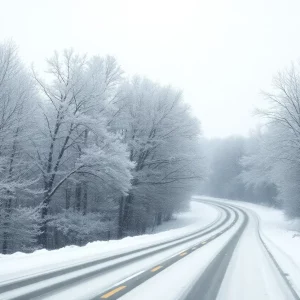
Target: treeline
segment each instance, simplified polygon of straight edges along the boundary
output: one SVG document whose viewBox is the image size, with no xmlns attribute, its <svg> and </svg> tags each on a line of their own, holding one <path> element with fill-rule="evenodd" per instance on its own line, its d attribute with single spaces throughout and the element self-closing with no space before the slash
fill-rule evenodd
<svg viewBox="0 0 300 300">
<path fill-rule="evenodd" d="M 251 134 L 249 138 L 235 137 L 219 140 L 204 141 L 209 162 L 207 167 L 208 175 L 201 191 L 219 197 L 239 199 L 281 207 L 289 218 L 300 217 L 300 186 L 299 182 L 300 176 L 300 64 L 292 64 L 292 66 L 277 74 L 273 81 L 273 91 L 263 94 L 267 102 L 265 110 L 257 110 L 257 114 L 262 118 L 264 125 L 259 129 Z"/>
<path fill-rule="evenodd" d="M 245 137 L 235 136 L 222 139 L 218 139 L 204 140 L 203 143 L 207 159 L 207 164 L 206 177 L 204 181 L 201 185 L 200 193 L 210 195 L 215 197 L 247 201 L 260 204 L 262 203 L 267 205 L 278 206 L 276 199 L 277 191 L 275 184 L 267 181 L 257 182 L 248 177 L 249 168 L 245 164 L 245 160 L 248 159 L 248 156 L 255 152 L 255 149 L 258 145 L 258 138 L 259 134 L 258 132 L 247 138 Z M 255 174 L 257 180 L 259 176 L 264 176 L 264 174 Z"/>
<path fill-rule="evenodd" d="M 0 252 L 30 251 L 43 247 L 51 250 L 71 244 L 82 245 L 92 241 L 109 239 L 144 233 L 147 229 L 171 218 L 174 212 L 184 209 L 190 196 L 194 193 L 202 176 L 202 164 L 199 138 L 200 130 L 198 121 L 190 115 L 190 109 L 184 102 L 180 92 L 169 86 L 162 86 L 144 78 L 136 77 L 128 79 L 115 59 L 110 56 L 104 57 L 81 55 L 69 50 L 54 54 L 47 62 L 47 69 L 42 74 L 33 69 L 27 69 L 20 59 L 15 45 L 9 42 L 0 44 Z"/>
</svg>

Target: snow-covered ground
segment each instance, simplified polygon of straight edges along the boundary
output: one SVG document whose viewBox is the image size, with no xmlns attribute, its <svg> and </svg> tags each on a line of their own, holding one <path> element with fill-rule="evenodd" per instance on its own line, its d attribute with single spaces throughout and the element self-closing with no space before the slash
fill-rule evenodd
<svg viewBox="0 0 300 300">
<path fill-rule="evenodd" d="M 48 251 L 46 250 L 38 250 L 31 254 L 17 253 L 10 255 L 0 255 L 0 282 L 24 276 L 61 268 L 89 260 L 98 259 L 133 250 L 139 248 L 177 238 L 183 237 L 198 230 L 212 223 L 218 216 L 218 211 L 211 206 L 195 202 L 191 202 L 191 211 L 179 214 L 175 216 L 174 220 L 163 224 L 156 229 L 155 234 L 150 234 L 139 236 L 125 238 L 121 240 L 102 241 L 90 243 L 84 247 L 70 246 L 57 250 Z"/>
<path fill-rule="evenodd" d="M 185 299 L 189 292 L 191 287 L 192 287 L 203 273 L 209 264 L 232 237 L 240 226 L 243 221 L 243 218 L 240 214 L 240 217 L 235 225 L 229 230 L 216 239 L 208 243 L 203 247 L 189 254 L 181 260 L 170 266 L 155 276 L 146 281 L 131 291 L 120 298 L 120 300 L 140 300 L 138 299 L 149 300 L 155 299 L 160 300 L 174 300 Z M 199 295 L 199 299 L 201 299 L 201 295 Z"/>
<path fill-rule="evenodd" d="M 216 218 L 216 210 L 210 206 L 205 205 L 205 206 L 198 202 L 190 202 L 190 210 L 186 212 L 176 214 L 170 221 L 161 224 L 153 229 L 155 230 L 149 229 L 149 233 L 157 233 L 170 230 L 182 228 L 188 229 L 189 227 L 200 226 L 204 225 L 212 221 L 212 218 Z"/>
<path fill-rule="evenodd" d="M 295 230 L 300 228 L 300 220 L 290 220 L 286 219 L 282 211 L 276 209 L 250 203 L 229 200 L 219 199 L 221 201 L 231 202 L 235 205 L 240 206 L 254 212 L 257 216 L 259 221 L 259 227 L 262 238 L 279 265 L 282 269 L 298 295 L 300 295 L 300 232 Z M 201 196 L 200 199 L 215 200 L 217 198 L 206 197 Z"/>
<path fill-rule="evenodd" d="M 249 222 L 232 256 L 219 292 L 218 299 L 223 300 L 253 299 L 266 300 L 289 300 L 294 298 L 260 241 L 260 235 L 296 292 L 300 295 L 300 237 L 295 229 L 298 225 L 296 221 L 291 222 L 286 219 L 280 210 L 243 202 L 205 197 L 201 196 L 200 199 L 214 200 L 244 208 L 248 212 Z M 18 253 L 0 257 L 0 282 L 22 276 L 61 268 L 82 262 L 106 257 L 185 236 L 207 226 L 218 218 L 219 213 L 214 207 L 197 202 L 192 202 L 190 212 L 177 215 L 175 219 L 162 225 L 152 234 L 134 237 L 129 237 L 122 240 L 105 242 L 95 242 L 83 247 L 67 247 L 59 250 L 51 251 L 41 250 L 31 254 Z M 208 265 L 230 239 L 243 221 L 242 213 L 234 227 L 206 245 L 192 252 L 174 264 L 164 269 L 160 273 L 141 284 L 120 298 L 123 300 L 132 299 L 162 299 L 166 300 L 180 299 L 189 293 L 190 289 L 203 273 Z M 111 288 L 138 274 L 151 270 L 154 266 L 163 264 L 170 257 L 177 256 L 190 247 L 194 246 L 195 240 L 135 261 L 129 265 L 122 265 L 117 269 L 73 286 L 67 289 L 50 294 L 44 299 L 87 299 L 87 291 L 90 296 L 98 296 L 102 292 Z M 198 238 L 201 242 L 216 234 L 213 232 L 205 236 Z M 78 273 L 85 272 L 85 270 L 78 270 L 73 274 L 61 276 L 74 276 Z M 48 281 L 60 281 L 59 277 Z M 129 258 L 122 257 L 117 259 L 121 261 Z M 112 264 L 108 261 L 102 265 Z M 217 229 L 222 231 L 224 226 Z M 90 268 L 98 268 L 97 265 Z M 233 219 L 233 213 L 230 218 Z"/>
<path fill-rule="evenodd" d="M 286 286 L 286 282 L 282 277 L 268 254 L 265 250 L 263 245 L 260 240 L 258 230 L 258 222 L 255 214 L 249 213 L 249 218 L 248 225 L 239 241 L 231 259 L 225 275 L 218 295 L 217 300 L 241 300 L 239 299 L 248 300 L 256 299 L 267 300 L 289 300 L 293 299 L 293 295 Z"/>
<path fill-rule="evenodd" d="M 260 220 L 261 233 L 266 241 L 265 235 L 282 242 L 284 241 L 282 235 L 277 235 L 280 231 L 284 237 L 291 240 L 294 233 L 287 231 L 291 224 L 284 219 L 284 217 L 280 211 L 260 206 L 241 202 L 226 200 L 226 203 L 246 208 L 249 216 L 249 221 L 244 233 L 239 241 L 231 259 L 221 286 L 217 299 L 222 300 L 256 299 L 261 300 L 288 300 L 295 299 L 260 241 L 258 230 L 258 216 Z M 226 234 L 204 247 L 201 248 L 142 284 L 124 296 L 119 300 L 146 299 L 162 299 L 166 300 L 183 299 L 185 295 L 188 295 L 190 289 L 195 283 L 213 257 L 215 257 L 222 247 L 222 239 L 226 239 Z M 283 264 L 285 271 L 289 267 L 292 274 L 295 275 L 296 264 L 292 267 L 288 265 L 280 259 L 279 255 L 275 255 L 275 246 L 270 246 L 272 253 L 278 262 Z M 299 252 L 300 248 L 290 250 L 291 243 L 284 246 L 291 251 L 289 253 L 294 256 Z M 218 199 L 205 197 L 208 200 L 219 201 L 225 203 L 224 199 Z M 294 285 L 299 285 L 300 279 L 293 278 Z"/>
<path fill-rule="evenodd" d="M 171 300 L 176 294 L 184 291 L 187 284 L 205 268 L 218 252 L 219 248 L 223 246 L 230 238 L 235 231 L 241 221 L 240 219 L 237 224 L 227 232 L 207 245 L 202 251 L 197 251 L 197 255 L 192 262 L 191 258 L 186 266 L 186 257 L 184 257 L 185 263 L 177 262 L 159 273 L 125 295 L 125 299 L 158 299 Z M 138 274 L 150 272 L 152 268 L 159 265 L 163 265 L 166 260 L 176 256 L 197 244 L 208 239 L 213 236 L 216 232 L 211 232 L 196 239 L 163 251 L 129 264 L 118 267 L 118 269 L 107 272 L 98 277 L 92 278 L 85 282 L 82 282 L 72 286 L 67 289 L 55 292 L 47 297 L 43 297 L 43 300 L 54 300 L 73 299 L 80 300 L 96 298 L 100 299 L 100 295 L 105 291 L 123 284 L 130 278 L 136 278 Z M 222 225 L 218 230 L 222 231 L 234 219 L 233 213 L 227 223 Z"/>
</svg>

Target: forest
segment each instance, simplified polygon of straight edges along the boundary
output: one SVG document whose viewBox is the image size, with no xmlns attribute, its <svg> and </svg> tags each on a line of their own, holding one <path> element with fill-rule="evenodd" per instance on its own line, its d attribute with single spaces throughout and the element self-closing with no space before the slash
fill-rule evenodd
<svg viewBox="0 0 300 300">
<path fill-rule="evenodd" d="M 0 252 L 6 254 L 18 251 L 29 252 L 40 248 L 55 249 L 69 245 L 81 245 L 98 240 L 119 239 L 129 235 L 142 234 L 172 217 L 173 213 L 185 209 L 188 205 L 187 200 L 194 194 L 203 174 L 200 146 L 200 123 L 191 113 L 189 106 L 183 101 L 182 92 L 169 86 L 163 86 L 146 78 L 137 76 L 128 78 L 114 57 L 106 57 L 82 55 L 71 49 L 56 53 L 46 60 L 47 67 L 44 72 L 26 66 L 20 59 L 17 47 L 12 41 L 0 43 Z"/>
<path fill-rule="evenodd" d="M 201 185 L 201 192 L 212 196 L 246 201 L 276 207 L 283 210 L 287 218 L 300 218 L 300 187 L 299 183 L 300 167 L 300 65 L 294 63 L 274 76 L 271 92 L 262 92 L 262 108 L 257 108 L 254 114 L 260 118 L 263 124 L 251 131 L 248 137 L 233 136 L 223 139 L 205 139 L 202 144 L 207 159 L 205 179 Z"/>
<path fill-rule="evenodd" d="M 221 139 L 210 139 L 202 137 L 200 122 L 192 113 L 180 90 L 154 82 L 142 76 L 128 76 L 113 56 L 91 56 L 79 54 L 73 49 L 56 52 L 46 60 L 47 67 L 43 72 L 27 65 L 20 58 L 17 45 L 9 40 L 0 44 L 0 253 L 29 252 L 42 248 L 55 249 L 69 245 L 82 245 L 99 240 L 120 239 L 127 236 L 143 234 L 173 217 L 174 213 L 186 210 L 192 195 L 201 194 L 246 201 L 279 207 L 291 218 L 300 217 L 300 186 L 298 182 L 300 173 L 300 89 L 300 65 L 294 64 L 274 77 L 273 91 L 264 93 L 266 108 L 256 110 L 263 123 L 247 137 L 234 136 Z"/>
</svg>

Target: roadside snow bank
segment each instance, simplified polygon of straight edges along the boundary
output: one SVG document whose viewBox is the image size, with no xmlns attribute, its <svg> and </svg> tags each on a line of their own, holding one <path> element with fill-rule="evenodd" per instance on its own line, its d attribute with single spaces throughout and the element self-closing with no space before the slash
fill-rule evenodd
<svg viewBox="0 0 300 300">
<path fill-rule="evenodd" d="M 9 255 L 0 255 L 0 282 L 51 270 L 58 269 L 83 262 L 111 256 L 136 249 L 174 239 L 175 238 L 183 237 L 198 230 L 214 221 L 218 216 L 218 211 L 211 206 L 196 202 L 191 202 L 191 208 L 189 212 L 179 214 L 172 220 L 159 226 L 155 231 L 157 233 L 131 237 L 127 237 L 121 240 L 99 241 L 90 243 L 83 247 L 75 246 L 69 246 L 56 250 L 49 251 L 44 249 L 28 254 L 19 252 Z"/>
</svg>

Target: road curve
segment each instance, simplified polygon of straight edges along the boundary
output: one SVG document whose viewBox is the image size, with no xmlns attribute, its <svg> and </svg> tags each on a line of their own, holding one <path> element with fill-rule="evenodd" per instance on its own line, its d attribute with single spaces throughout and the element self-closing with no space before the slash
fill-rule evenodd
<svg viewBox="0 0 300 300">
<path fill-rule="evenodd" d="M 118 283 L 112 288 L 92 298 L 92 300 L 101 299 L 107 299 L 114 300 L 119 298 L 129 292 L 149 279 L 185 257 L 195 251 L 205 246 L 226 232 L 233 227 L 236 223 L 238 219 L 238 215 L 236 211 L 230 207 L 230 208 L 226 205 L 220 205 L 225 211 L 233 213 L 233 219 L 228 222 L 226 219 L 225 226 L 219 227 L 210 232 L 214 233 L 212 235 L 194 243 L 187 248 L 176 255 L 164 261 L 157 265 L 155 265 L 151 268 L 140 274 L 137 274 L 133 277 Z"/>
<path fill-rule="evenodd" d="M 236 232 L 213 260 L 208 266 L 202 276 L 196 281 L 192 287 L 188 292 L 184 298 L 184 300 L 192 300 L 199 299 L 199 296 L 201 296 L 201 300 L 209 300 L 216 299 L 223 279 L 232 256 L 237 244 L 245 229 L 248 223 L 248 215 L 244 211 L 240 210 L 244 217 L 242 224 Z"/>
<path fill-rule="evenodd" d="M 213 205 L 221 212 L 216 220 L 207 226 L 187 236 L 167 241 L 163 243 L 153 245 L 102 259 L 92 261 L 62 269 L 24 278 L 20 278 L 12 281 L 0 283 L 0 299 L 16 299 L 20 300 L 35 299 L 42 299 L 68 289 L 73 286 L 90 280 L 96 277 L 101 279 L 102 275 L 113 272 L 125 266 L 133 264 L 139 261 L 148 259 L 156 255 L 179 247 L 183 247 L 192 243 L 196 243 L 203 237 L 214 235 L 217 239 L 217 234 L 221 234 L 220 232 L 232 224 L 237 218 L 234 211 L 226 206 L 218 204 Z M 158 268 L 151 271 L 151 275 L 154 275 L 163 268 Z M 175 259 L 169 259 L 168 264 L 174 263 Z M 184 254 L 179 257 L 182 258 Z"/>
<path fill-rule="evenodd" d="M 237 211 L 240 217 L 235 231 L 227 241 L 217 250 L 213 247 L 214 241 L 194 251 L 190 251 L 177 263 L 170 266 L 158 274 L 142 284 L 138 285 L 135 289 L 121 297 L 116 297 L 111 299 L 129 300 L 136 299 L 150 300 L 154 299 L 163 300 L 204 300 L 251 300 L 255 299 L 260 300 L 299 300 L 299 297 L 291 285 L 288 279 L 288 274 L 284 273 L 261 239 L 256 214 L 236 204 L 239 202 L 218 202 L 214 201 L 211 203 L 221 203 L 230 206 Z M 220 236 L 215 241 L 221 240 L 226 234 Z"/>
<path fill-rule="evenodd" d="M 192 285 L 181 299 L 186 300 L 194 300 L 198 299 L 205 300 L 250 300 L 254 299 L 263 300 L 300 300 L 297 294 L 279 265 L 274 258 L 261 237 L 259 227 L 257 215 L 252 211 L 230 202 L 230 205 L 241 212 L 244 216 L 244 221 L 242 225 L 236 233 L 224 247 L 206 269 Z"/>
<path fill-rule="evenodd" d="M 0 284 L 0 299 L 16 299 L 20 300 L 35 299 L 55 300 L 64 299 L 76 299 L 76 291 L 88 289 L 89 284 L 100 285 L 94 293 L 78 299 L 94 300 L 98 299 L 122 300 L 141 299 L 146 300 L 150 299 L 211 300 L 300 300 L 284 273 L 263 241 L 260 235 L 257 217 L 254 212 L 239 206 L 231 202 L 198 200 L 207 204 L 212 205 L 220 212 L 218 218 L 207 226 L 186 236 L 156 244 L 106 258 L 87 262 L 60 270 L 55 270 L 51 272 Z M 182 266 L 189 261 L 193 263 L 194 278 L 186 282 L 185 290 L 175 293 L 176 288 L 170 276 L 170 269 L 180 274 Z M 154 289 L 146 289 L 151 281 L 160 284 L 160 280 L 169 284 L 165 288 L 170 295 L 166 297 Z M 211 258 L 204 262 L 210 252 L 212 252 Z M 217 243 L 219 248 L 209 251 Z M 202 267 L 198 266 L 200 258 Z M 172 288 L 174 294 L 170 294 Z M 147 294 L 142 293 L 147 290 Z"/>
</svg>

